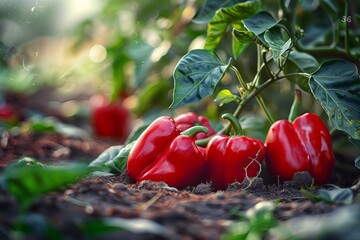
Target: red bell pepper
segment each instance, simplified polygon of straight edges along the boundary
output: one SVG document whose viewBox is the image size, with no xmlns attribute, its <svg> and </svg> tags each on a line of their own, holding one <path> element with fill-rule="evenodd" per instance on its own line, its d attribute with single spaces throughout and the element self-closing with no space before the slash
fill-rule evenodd
<svg viewBox="0 0 360 240">
<path fill-rule="evenodd" d="M 244 136 L 230 136 L 218 135 L 211 139 L 207 146 L 206 157 L 205 181 L 212 181 L 212 185 L 216 190 L 226 189 L 228 185 L 236 181 L 241 182 L 244 180 L 245 176 L 249 177 L 253 177 L 257 176 L 260 170 L 260 165 L 265 156 L 265 147 L 262 141 Z M 241 129 L 238 120 L 233 116 L 229 114 L 224 114 L 223 118 L 230 120 L 237 134 L 240 134 Z"/>
<path fill-rule="evenodd" d="M 4 104 L 0 105 L 0 121 L 7 122 L 5 123 L 13 124 L 17 123 L 19 120 L 19 116 L 18 114 L 12 106 L 7 104 Z"/>
<path fill-rule="evenodd" d="M 280 120 L 276 122 L 271 126 L 267 135 L 265 143 L 267 150 L 267 166 L 271 175 L 275 178 L 279 178 L 280 181 L 291 180 L 295 173 L 304 171 L 308 171 L 314 179 L 315 184 L 320 185 L 324 184 L 330 179 L 334 165 L 334 154 L 332 148 L 331 136 L 327 128 L 321 119 L 313 113 L 307 113 L 296 118 L 292 123 L 287 120 Z"/>
<path fill-rule="evenodd" d="M 191 136 L 185 135 L 187 132 L 181 132 L 173 118 L 164 116 L 157 119 L 144 131 L 136 142 L 128 157 L 127 168 L 129 177 L 138 182 L 145 180 L 160 181 L 167 183 L 170 187 L 175 187 L 181 189 L 196 184 L 203 171 L 205 162 L 205 156 L 195 143 L 195 139 Z M 198 126 L 188 130 L 193 134 L 199 131 L 208 131 L 202 126 Z"/>
<path fill-rule="evenodd" d="M 207 133 L 201 132 L 197 133 L 194 138 L 197 140 L 206 138 L 215 134 L 216 132 L 211 125 L 209 119 L 203 116 L 200 116 L 193 112 L 189 112 L 189 113 L 182 114 L 176 117 L 175 120 L 179 129 L 182 131 L 186 131 L 185 130 L 197 125 L 205 126 L 208 130 L 208 132 Z"/>
<path fill-rule="evenodd" d="M 110 103 L 106 96 L 102 95 L 95 95 L 90 99 L 91 113 L 91 122 L 93 131 L 96 136 L 100 137 L 115 138 L 113 139 L 125 140 L 129 133 L 130 132 L 131 114 L 129 110 L 123 106 L 121 99 Z"/>
</svg>

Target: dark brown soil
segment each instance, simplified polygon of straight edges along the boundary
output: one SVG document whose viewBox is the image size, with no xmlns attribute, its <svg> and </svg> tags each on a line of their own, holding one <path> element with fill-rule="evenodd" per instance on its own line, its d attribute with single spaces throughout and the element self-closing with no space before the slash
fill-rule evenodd
<svg viewBox="0 0 360 240">
<path fill-rule="evenodd" d="M 304 197 L 299 189 L 311 185 L 311 177 L 306 173 L 298 174 L 292 181 L 281 184 L 264 184 L 262 177 L 242 183 L 234 183 L 225 191 L 212 191 L 210 184 L 204 183 L 196 187 L 179 191 L 161 182 L 149 182 L 133 183 L 127 177 L 125 172 L 119 176 L 113 176 L 90 178 L 83 180 L 79 183 L 60 191 L 49 193 L 32 203 L 28 211 L 22 216 L 19 206 L 13 197 L 0 188 L 0 239 L 11 239 L 14 235 L 10 234 L 20 216 L 28 223 L 39 226 L 38 231 L 29 235 L 26 239 L 47 239 L 48 233 L 42 226 L 46 223 L 55 228 L 63 239 L 89 239 L 92 234 L 88 227 L 92 220 L 101 219 L 111 219 L 115 221 L 123 221 L 132 226 L 129 231 L 106 231 L 101 236 L 91 236 L 96 239 L 219 239 L 233 222 L 239 218 L 236 213 L 243 212 L 253 207 L 261 201 L 273 201 L 277 203 L 274 213 L 276 217 L 283 222 L 302 216 L 319 216 L 336 211 L 342 205 L 330 205 L 323 202 L 313 202 Z M 0 166 L 5 167 L 13 160 L 23 156 L 33 157 L 44 162 L 49 163 L 77 160 L 91 161 L 112 144 L 95 140 L 87 140 L 62 136 L 58 134 L 50 134 L 19 136 L 3 135 L 1 141 Z M 135 230 L 138 225 L 143 227 L 149 225 L 149 229 Z"/>
</svg>

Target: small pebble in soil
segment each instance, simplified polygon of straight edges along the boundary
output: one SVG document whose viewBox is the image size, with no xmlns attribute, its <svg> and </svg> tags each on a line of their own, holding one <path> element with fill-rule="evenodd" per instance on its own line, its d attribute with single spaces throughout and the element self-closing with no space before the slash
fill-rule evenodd
<svg viewBox="0 0 360 240">
<path fill-rule="evenodd" d="M 313 183 L 313 179 L 309 173 L 310 172 L 305 171 L 303 172 L 301 172 L 295 173 L 291 181 L 287 181 L 283 183 L 284 188 L 290 188 L 301 189 L 302 187 L 307 188 L 309 188 Z"/>
<path fill-rule="evenodd" d="M 211 193 L 212 189 L 211 188 L 211 183 L 201 183 L 195 187 L 194 192 L 196 194 L 203 195 Z"/>
<path fill-rule="evenodd" d="M 262 190 L 265 186 L 264 187 L 263 179 L 261 178 L 255 177 L 257 178 L 245 178 L 242 184 L 242 189 L 258 190 Z"/>
</svg>

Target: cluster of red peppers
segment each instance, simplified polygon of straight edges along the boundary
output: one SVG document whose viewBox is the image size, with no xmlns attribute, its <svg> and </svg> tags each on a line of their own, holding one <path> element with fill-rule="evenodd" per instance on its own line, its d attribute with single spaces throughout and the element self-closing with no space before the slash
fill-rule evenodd
<svg viewBox="0 0 360 240">
<path fill-rule="evenodd" d="M 128 157 L 127 168 L 129 177 L 138 182 L 145 180 L 162 181 L 173 187 L 182 189 L 188 186 L 194 186 L 202 182 L 211 182 L 214 189 L 219 190 L 226 189 L 233 181 L 242 182 L 245 177 L 258 177 L 262 162 L 266 157 L 266 165 L 273 177 L 282 181 L 290 180 L 296 172 L 308 171 L 314 179 L 315 184 L 321 185 L 329 181 L 334 165 L 334 158 L 329 131 L 318 116 L 308 113 L 297 118 L 292 122 L 281 120 L 274 123 L 269 130 L 265 143 L 257 139 L 240 136 L 241 128 L 238 120 L 228 113 L 223 116 L 230 121 L 236 134 L 232 136 L 218 135 L 211 126 L 208 119 L 193 113 L 188 113 L 175 118 L 164 116 L 157 119 L 144 131 L 135 144 Z M 196 139 L 212 137 L 205 148 L 197 146 Z"/>
</svg>

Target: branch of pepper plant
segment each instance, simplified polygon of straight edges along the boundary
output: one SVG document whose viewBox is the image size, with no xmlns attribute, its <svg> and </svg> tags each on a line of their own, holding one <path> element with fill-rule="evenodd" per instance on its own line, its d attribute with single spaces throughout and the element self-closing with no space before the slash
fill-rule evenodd
<svg viewBox="0 0 360 240">
<path fill-rule="evenodd" d="M 291 73 L 285 75 L 279 76 L 273 79 L 270 78 L 260 85 L 259 86 L 255 86 L 251 92 L 243 98 L 242 99 L 237 108 L 234 112 L 233 115 L 237 118 L 239 118 L 240 114 L 244 108 L 247 103 L 255 97 L 263 90 L 273 83 L 279 80 L 285 79 L 292 76 L 301 76 L 309 78 L 311 77 L 311 75 L 306 73 Z M 223 134 L 228 135 L 231 129 L 231 125 L 232 124 L 228 123 L 216 134 Z M 197 140 L 196 143 L 199 146 L 206 146 L 207 143 L 211 140 L 213 136 L 203 139 Z"/>
<path fill-rule="evenodd" d="M 250 90 L 245 82 L 242 77 L 240 73 L 237 68 L 232 65 L 231 64 L 230 69 L 233 70 L 236 75 L 237 78 L 242 88 L 246 90 L 248 92 Z"/>
</svg>

